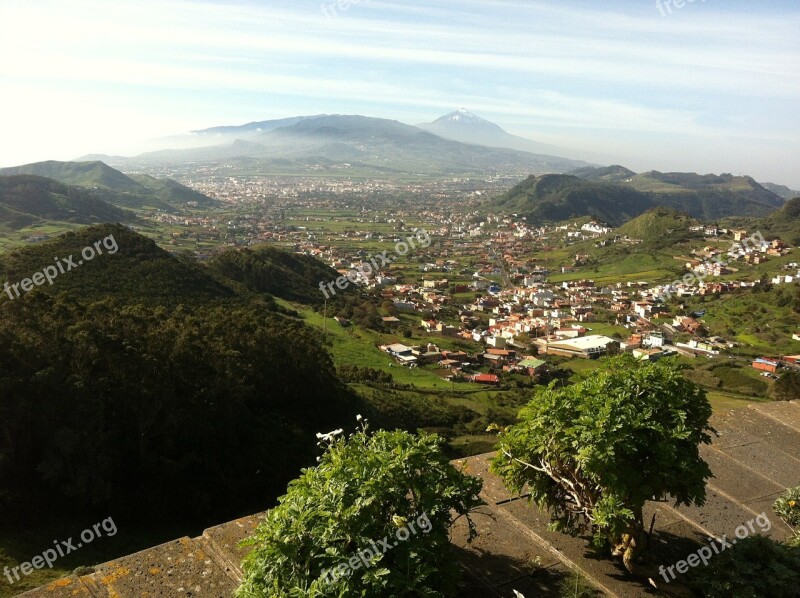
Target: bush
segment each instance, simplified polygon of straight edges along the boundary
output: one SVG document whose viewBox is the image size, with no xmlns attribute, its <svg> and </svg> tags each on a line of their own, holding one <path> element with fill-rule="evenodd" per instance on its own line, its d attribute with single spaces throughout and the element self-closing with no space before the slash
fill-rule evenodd
<svg viewBox="0 0 800 598">
<path fill-rule="evenodd" d="M 712 559 L 707 566 L 692 569 L 687 577 L 689 584 L 707 598 L 764 598 L 791 598 L 797 596 L 800 585 L 800 549 L 784 544 L 777 543 L 763 536 L 756 535 L 737 541 L 736 545 L 729 548 Z"/>
<path fill-rule="evenodd" d="M 773 508 L 787 523 L 794 528 L 800 527 L 800 485 L 788 490 L 780 497 L 775 502 Z"/>
<path fill-rule="evenodd" d="M 455 560 L 450 553 L 449 530 L 454 521 L 452 513 L 467 517 L 471 536 L 476 535 L 469 513 L 482 502 L 477 498 L 483 482 L 458 472 L 440 452 L 441 441 L 437 436 L 381 431 L 371 435 L 364 426 L 348 438 L 340 436 L 341 430 L 320 437 L 325 450 L 317 467 L 303 470 L 302 475 L 290 484 L 287 493 L 246 543 L 256 547 L 243 563 L 244 581 L 235 594 L 239 597 L 283 598 L 337 596 L 413 596 L 442 597 L 455 595 L 458 570 Z M 380 541 L 396 539 L 389 549 Z M 405 527 L 407 539 L 400 536 Z"/>
</svg>

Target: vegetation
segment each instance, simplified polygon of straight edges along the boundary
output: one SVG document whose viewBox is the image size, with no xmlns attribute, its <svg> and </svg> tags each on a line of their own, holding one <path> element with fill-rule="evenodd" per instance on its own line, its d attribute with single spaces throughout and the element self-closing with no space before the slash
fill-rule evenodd
<svg viewBox="0 0 800 598">
<path fill-rule="evenodd" d="M 371 435 L 364 426 L 345 439 L 339 430 L 327 435 L 319 434 L 324 451 L 316 467 L 305 469 L 247 543 L 256 547 L 243 562 L 244 580 L 237 592 L 238 597 L 401 596 L 454 596 L 458 571 L 455 559 L 450 554 L 449 530 L 455 517 L 468 516 L 481 502 L 478 496 L 483 482 L 458 472 L 440 451 L 441 440 L 434 436 L 381 431 Z M 471 537 L 476 532 L 469 519 Z M 382 545 L 381 539 L 391 542 L 390 546 Z"/>
<path fill-rule="evenodd" d="M 496 201 L 496 206 L 504 210 L 525 214 L 530 222 L 555 222 L 583 216 L 592 216 L 616 226 L 654 206 L 647 196 L 635 190 L 607 183 L 591 183 L 570 175 L 544 175 L 539 177 L 532 176 L 510 190 Z"/>
<path fill-rule="evenodd" d="M 797 596 L 797 589 L 800 585 L 800 548 L 778 543 L 764 536 L 755 535 L 737 541 L 736 545 L 729 548 L 717 555 L 705 566 L 693 568 L 688 575 L 690 585 L 707 598 L 727 598 L 733 596 L 740 598 L 791 598 Z"/>
<path fill-rule="evenodd" d="M 775 400 L 786 401 L 800 400 L 800 373 L 791 371 L 785 371 L 775 383 L 772 389 L 772 395 Z"/>
<path fill-rule="evenodd" d="M 107 203 L 87 190 L 77 187 L 64 185 L 53 180 L 36 176 L 19 175 L 17 176 L 0 176 L 0 226 L 15 230 L 43 221 L 57 221 L 87 224 L 102 222 L 131 221 L 135 219 L 133 214 Z"/>
<path fill-rule="evenodd" d="M 531 402 L 521 410 L 518 422 L 502 431 L 498 455 L 491 467 L 513 491 L 520 492 L 524 486 L 538 505 L 552 511 L 554 528 L 572 533 L 590 529 L 596 545 L 608 547 L 631 571 L 646 542 L 642 510 L 644 503 L 654 497 L 672 496 L 678 504 L 703 504 L 705 497 L 705 482 L 711 475 L 709 467 L 699 455 L 699 444 L 710 442 L 708 422 L 711 408 L 702 389 L 683 377 L 679 367 L 668 360 L 644 365 L 627 354 L 607 359 L 595 375 L 572 386 L 559 388 L 554 384 L 539 391 Z"/>
<path fill-rule="evenodd" d="M 217 256 L 210 261 L 210 267 L 224 277 L 241 283 L 251 290 L 261 293 L 266 293 L 302 303 L 322 305 L 325 297 L 319 288 L 319 283 L 335 281 L 339 277 L 339 273 L 310 256 L 296 255 L 271 246 L 261 246 L 251 249 L 229 250 Z M 348 291 L 352 292 L 352 286 L 344 291 L 337 289 L 337 295 L 333 296 L 333 302 L 340 301 Z"/>
<path fill-rule="evenodd" d="M 795 246 L 800 246 L 800 197 L 795 197 L 785 203 L 781 209 L 771 214 L 762 221 L 759 226 L 761 231 L 766 235 L 778 237 Z"/>
<path fill-rule="evenodd" d="M 144 175 L 128 176 L 100 161 L 70 162 L 46 161 L 16 167 L 0 169 L 0 176 L 25 175 L 34 175 L 38 177 L 45 177 L 66 185 L 82 187 L 88 192 L 108 203 L 124 208 L 140 208 L 149 207 L 174 212 L 185 207 L 188 202 L 193 202 L 202 207 L 210 207 L 218 203 L 204 195 L 170 179 L 158 179 Z"/>
<path fill-rule="evenodd" d="M 773 506 L 775 511 L 787 524 L 796 529 L 800 527 L 800 485 L 787 490 L 783 495 L 777 499 Z M 796 531 L 800 532 L 800 528 Z"/>
<path fill-rule="evenodd" d="M 783 200 L 748 177 L 734 177 L 730 175 L 699 175 L 692 173 L 665 173 L 651 172 L 626 178 L 623 167 L 611 167 L 594 174 L 589 168 L 575 172 L 579 176 L 555 175 L 531 176 L 495 201 L 496 207 L 526 215 L 531 222 L 556 222 L 589 215 L 616 226 L 654 207 L 665 207 L 674 209 L 704 220 L 713 220 L 733 216 L 765 217 L 783 204 Z"/>
<path fill-rule="evenodd" d="M 113 233 L 120 251 L 101 256 L 16 300 L 0 300 L 0 482 L 3 525 L 29 528 L 44 516 L 76 518 L 101 510 L 123 520 L 204 525 L 259 508 L 282 490 L 299 469 L 313 460 L 314 446 L 308 439 L 316 428 L 352 417 L 363 405 L 337 378 L 334 365 L 318 334 L 268 296 L 253 293 L 199 265 L 170 256 L 144 238 L 119 225 L 89 228 L 6 256 L 2 266 L 8 281 L 20 280 L 52 262 L 53 255 L 78 254 L 82 247 Z"/>
</svg>

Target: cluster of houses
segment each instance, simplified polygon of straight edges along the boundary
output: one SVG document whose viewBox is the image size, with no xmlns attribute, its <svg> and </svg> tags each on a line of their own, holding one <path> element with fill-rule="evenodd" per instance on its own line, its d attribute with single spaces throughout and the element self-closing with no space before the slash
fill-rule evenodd
<svg viewBox="0 0 800 598">
<path fill-rule="evenodd" d="M 438 346 L 431 344 L 424 346 L 409 346 L 398 343 L 380 346 L 381 350 L 388 354 L 403 366 L 414 367 L 425 364 L 436 364 L 439 368 L 448 370 L 447 379 L 469 381 L 481 384 L 496 385 L 500 383 L 499 373 L 510 372 L 519 372 L 536 379 L 547 371 L 547 363 L 533 356 L 518 354 L 516 350 L 487 348 L 485 352 L 470 354 L 463 351 L 453 351 L 441 350 Z M 488 368 L 489 373 L 478 371 Z"/>
</svg>

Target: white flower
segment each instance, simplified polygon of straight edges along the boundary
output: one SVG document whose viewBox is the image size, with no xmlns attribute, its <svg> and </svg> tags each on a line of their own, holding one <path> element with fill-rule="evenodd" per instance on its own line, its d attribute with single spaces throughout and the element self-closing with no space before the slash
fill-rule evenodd
<svg viewBox="0 0 800 598">
<path fill-rule="evenodd" d="M 356 416 L 356 420 L 358 421 L 362 421 L 363 418 L 361 414 L 359 414 Z"/>
<path fill-rule="evenodd" d="M 514 589 L 513 591 L 515 596 L 513 597 L 516 598 L 525 598 L 525 596 L 516 590 Z"/>
<path fill-rule="evenodd" d="M 317 437 L 325 441 L 332 441 L 337 436 L 343 433 L 343 429 L 337 429 L 326 434 L 322 434 L 318 433 Z"/>
</svg>

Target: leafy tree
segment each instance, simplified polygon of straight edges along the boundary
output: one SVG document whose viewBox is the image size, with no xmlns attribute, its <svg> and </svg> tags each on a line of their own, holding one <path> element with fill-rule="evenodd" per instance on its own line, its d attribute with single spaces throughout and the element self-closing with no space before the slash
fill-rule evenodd
<svg viewBox="0 0 800 598">
<path fill-rule="evenodd" d="M 430 435 L 418 436 L 399 431 L 370 433 L 363 427 L 347 438 L 338 435 L 341 430 L 322 436 L 325 450 L 317 467 L 302 470 L 302 476 L 290 483 L 288 491 L 247 542 L 255 547 L 243 563 L 244 581 L 236 593 L 237 597 L 404 596 L 452 596 L 458 568 L 450 554 L 449 530 L 454 521 L 453 515 L 467 517 L 471 536 L 476 535 L 469 513 L 482 502 L 477 498 L 483 482 L 457 471 L 440 451 L 440 438 Z M 428 529 L 409 534 L 407 540 L 396 542 L 389 550 L 379 549 L 357 567 L 358 555 L 380 543 L 381 539 L 400 538 L 400 528 L 410 529 L 414 521 Z M 330 573 L 347 562 L 352 569 L 350 575 L 335 576 Z"/>
<path fill-rule="evenodd" d="M 631 572 L 646 540 L 642 511 L 646 501 L 671 495 L 678 504 L 704 504 L 705 483 L 712 473 L 698 453 L 699 443 L 710 443 L 708 420 L 712 411 L 702 388 L 683 377 L 679 367 L 670 360 L 642 364 L 627 354 L 607 359 L 594 376 L 573 386 L 540 388 L 534 399 L 521 410 L 518 422 L 501 433 L 499 452 L 491 467 L 513 491 L 519 492 L 527 483 L 532 501 L 553 512 L 553 527 L 574 534 L 590 528 L 596 545 L 610 548 L 615 556 L 622 556 L 626 568 Z"/>
<path fill-rule="evenodd" d="M 691 569 L 688 575 L 689 584 L 707 598 L 726 598 L 734 596 L 738 598 L 793 598 L 797 596 L 800 585 L 800 548 L 778 543 L 760 534 L 737 541 L 736 545 L 729 548 L 714 557 L 707 566 Z"/>
<path fill-rule="evenodd" d="M 772 395 L 775 400 L 784 401 L 800 400 L 800 372 L 784 372 L 775 383 L 772 390 Z"/>
</svg>

